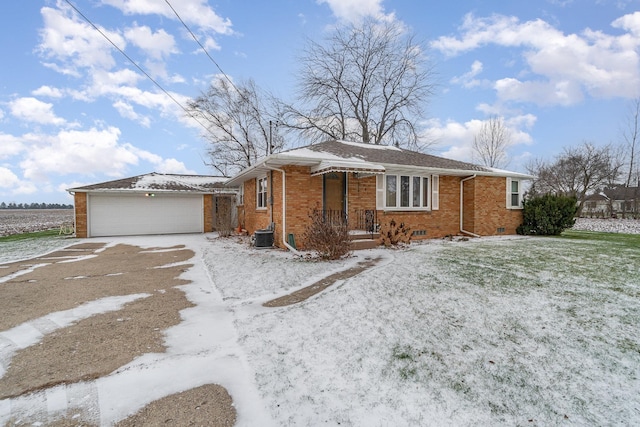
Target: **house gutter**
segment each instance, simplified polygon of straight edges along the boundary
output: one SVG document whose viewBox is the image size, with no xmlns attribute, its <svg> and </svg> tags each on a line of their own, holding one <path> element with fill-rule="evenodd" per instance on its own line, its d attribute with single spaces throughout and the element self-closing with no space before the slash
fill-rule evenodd
<svg viewBox="0 0 640 427">
<path fill-rule="evenodd" d="M 280 172 L 282 175 L 282 241 L 284 246 L 289 250 L 297 255 L 302 255 L 299 251 L 287 243 L 286 234 L 286 175 L 284 170 L 270 166 L 265 161 L 264 166 L 270 170 Z M 271 208 L 272 216 L 273 214 L 273 204 Z"/>
<path fill-rule="evenodd" d="M 463 188 L 464 182 L 476 178 L 478 174 L 475 174 L 466 178 L 465 178 L 460 181 L 460 232 L 469 235 L 473 237 L 481 237 L 480 235 L 464 230 L 463 218 L 464 212 L 464 203 Z"/>
</svg>

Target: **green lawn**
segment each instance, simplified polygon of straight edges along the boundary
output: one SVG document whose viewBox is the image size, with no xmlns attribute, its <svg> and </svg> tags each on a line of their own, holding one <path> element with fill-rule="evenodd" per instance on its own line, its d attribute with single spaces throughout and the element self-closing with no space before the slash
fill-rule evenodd
<svg viewBox="0 0 640 427">
<path fill-rule="evenodd" d="M 0 236 L 0 243 L 5 242 L 12 242 L 29 239 L 34 239 L 46 237 L 59 236 L 59 229 L 52 229 L 50 230 L 27 233 L 17 234 L 6 236 Z"/>
</svg>

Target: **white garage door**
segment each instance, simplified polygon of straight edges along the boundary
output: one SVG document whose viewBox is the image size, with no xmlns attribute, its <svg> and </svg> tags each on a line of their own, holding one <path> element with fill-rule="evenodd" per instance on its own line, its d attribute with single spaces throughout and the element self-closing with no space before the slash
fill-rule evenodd
<svg viewBox="0 0 640 427">
<path fill-rule="evenodd" d="M 89 195 L 88 202 L 88 228 L 90 237 L 124 235 L 168 234 L 203 232 L 203 195 L 165 195 L 156 193 L 153 197 L 142 194 L 134 195 Z"/>
</svg>

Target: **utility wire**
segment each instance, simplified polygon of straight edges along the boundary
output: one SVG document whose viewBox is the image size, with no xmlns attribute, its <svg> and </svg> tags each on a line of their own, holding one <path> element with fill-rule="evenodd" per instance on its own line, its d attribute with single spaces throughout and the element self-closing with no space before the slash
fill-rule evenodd
<svg viewBox="0 0 640 427">
<path fill-rule="evenodd" d="M 127 54 L 118 46 L 98 27 L 74 5 L 69 0 L 65 0 L 66 3 L 100 34 L 130 62 L 152 82 L 175 103 L 190 117 L 203 127 L 207 132 L 211 132 L 209 128 L 205 125 L 191 112 L 185 107 L 172 95 L 153 78 Z"/>
<path fill-rule="evenodd" d="M 236 86 L 229 76 L 224 72 L 220 66 L 209 53 L 207 50 L 190 28 L 184 21 L 175 9 L 168 0 L 165 0 L 166 3 L 171 9 L 178 19 L 186 29 L 194 40 L 200 47 L 213 64 L 217 67 L 221 74 L 228 80 L 231 85 L 240 95 L 244 97 L 244 95 Z"/>
</svg>

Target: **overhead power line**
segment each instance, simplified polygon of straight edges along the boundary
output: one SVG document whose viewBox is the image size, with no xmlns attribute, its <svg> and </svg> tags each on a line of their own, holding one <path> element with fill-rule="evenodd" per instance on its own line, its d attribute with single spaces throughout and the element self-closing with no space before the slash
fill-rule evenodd
<svg viewBox="0 0 640 427">
<path fill-rule="evenodd" d="M 205 125 L 185 107 L 169 92 L 139 65 L 126 53 L 116 44 L 97 26 L 73 4 L 69 0 L 65 0 L 66 3 L 99 33 L 131 63 L 152 82 L 176 104 L 190 117 L 194 120 L 208 132 L 210 132 L 209 128 Z"/>
<path fill-rule="evenodd" d="M 199 40 L 190 28 L 181 17 L 175 9 L 168 0 L 165 0 L 166 3 L 171 9 L 178 19 L 189 33 L 194 40 L 200 47 L 209 59 L 217 68 L 220 72 L 229 82 L 236 91 L 236 92 L 242 96 L 244 96 L 242 92 L 238 89 L 230 77 L 224 72 L 220 66 L 209 53 L 203 44 Z"/>
</svg>

